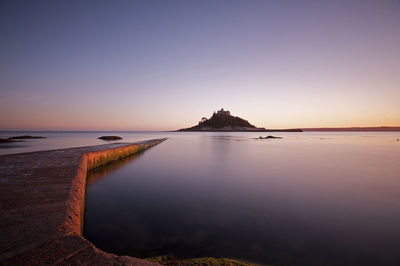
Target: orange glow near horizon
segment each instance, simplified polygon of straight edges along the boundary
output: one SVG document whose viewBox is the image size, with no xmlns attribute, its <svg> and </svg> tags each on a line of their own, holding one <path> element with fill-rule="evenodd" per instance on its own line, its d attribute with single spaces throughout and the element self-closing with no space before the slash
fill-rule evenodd
<svg viewBox="0 0 400 266">
<path fill-rule="evenodd" d="M 106 20 L 90 11 L 94 8 L 90 2 L 64 6 L 56 2 L 41 2 L 34 5 L 19 5 L 10 1 L 0 7 L 0 59 L 0 130 L 172 130 L 194 126 L 203 117 L 210 117 L 213 111 L 223 108 L 259 127 L 274 128 L 351 127 L 400 126 L 400 31 L 400 4 L 395 1 L 365 1 L 361 4 L 350 1 L 307 2 L 233 1 L 229 6 L 217 1 L 183 2 L 170 1 L 168 12 L 162 4 L 149 2 L 97 3 L 96 10 L 110 19 Z M 149 19 L 155 13 L 160 17 L 156 20 Z"/>
</svg>

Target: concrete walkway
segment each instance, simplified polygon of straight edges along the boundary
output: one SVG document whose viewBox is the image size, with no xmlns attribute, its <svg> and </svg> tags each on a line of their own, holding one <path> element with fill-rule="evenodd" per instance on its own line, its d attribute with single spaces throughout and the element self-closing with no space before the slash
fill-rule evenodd
<svg viewBox="0 0 400 266">
<path fill-rule="evenodd" d="M 134 143 L 122 143 L 57 150 L 6 155 L 0 156 L 0 265 L 47 265 L 52 264 L 83 265 L 156 265 L 152 262 L 125 256 L 118 256 L 101 251 L 88 241 L 82 237 L 83 215 L 87 170 L 109 163 L 161 143 L 165 138 Z"/>
</svg>

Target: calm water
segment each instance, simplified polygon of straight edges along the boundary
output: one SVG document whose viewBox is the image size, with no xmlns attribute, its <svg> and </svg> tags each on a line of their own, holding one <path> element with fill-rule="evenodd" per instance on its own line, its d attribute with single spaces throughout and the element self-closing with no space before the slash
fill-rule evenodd
<svg viewBox="0 0 400 266">
<path fill-rule="evenodd" d="M 178 258 L 210 256 L 235 258 L 256 263 L 280 265 L 400 265 L 400 141 L 400 133 L 274 133 L 284 139 L 256 140 L 260 133 L 168 133 L 146 132 L 35 132 L 27 134 L 47 136 L 47 139 L 31 140 L 0 149 L 1 154 L 102 144 L 96 137 L 103 135 L 121 135 L 126 142 L 161 137 L 170 137 L 166 141 L 141 154 L 90 173 L 87 189 L 84 236 L 101 249 L 114 253 L 145 257 L 161 255 L 172 255 Z M 0 132 L 0 138 L 24 134 L 28 132 Z"/>
<path fill-rule="evenodd" d="M 43 136 L 47 138 L 43 139 L 27 139 L 14 143 L 0 143 L 0 154 L 7 154 L 37 151 L 66 148 L 88 146 L 105 144 L 110 142 L 97 139 L 98 137 L 106 135 L 117 135 L 123 137 L 123 139 L 115 142 L 133 142 L 147 139 L 168 137 L 175 133 L 167 132 L 133 132 L 121 131 L 123 132 L 116 131 L 112 132 L 98 131 L 0 131 L 0 138 L 8 138 L 14 136 L 26 135 L 37 136 Z"/>
<path fill-rule="evenodd" d="M 85 236 L 97 246 L 109 252 L 144 257 L 163 255 L 172 255 L 178 258 L 211 256 L 235 258 L 255 263 L 281 265 L 400 265 L 400 150 L 399 133 L 275 133 L 284 139 L 262 140 L 252 139 L 261 133 L 173 133 L 167 141 L 139 155 L 106 168 L 100 169 L 91 174 L 87 192 L 85 218 Z"/>
</svg>

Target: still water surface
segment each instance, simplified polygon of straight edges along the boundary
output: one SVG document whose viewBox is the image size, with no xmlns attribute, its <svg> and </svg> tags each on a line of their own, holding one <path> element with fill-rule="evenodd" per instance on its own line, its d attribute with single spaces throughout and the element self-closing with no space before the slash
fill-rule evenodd
<svg viewBox="0 0 400 266">
<path fill-rule="evenodd" d="M 213 256 L 235 258 L 255 263 L 279 265 L 400 265 L 400 144 L 397 140 L 400 133 L 274 133 L 284 139 L 256 140 L 260 133 L 175 133 L 165 142 L 137 156 L 91 173 L 87 190 L 85 218 L 85 236 L 101 249 L 118 254 L 126 254 L 145 258 L 160 255 L 171 255 L 179 258 Z"/>
<path fill-rule="evenodd" d="M 120 136 L 124 139 L 115 142 L 132 142 L 155 138 L 161 138 L 170 136 L 173 132 L 149 132 L 109 131 L 0 131 L 0 138 L 7 138 L 15 136 L 27 135 L 34 136 L 42 136 L 46 138 L 42 139 L 25 139 L 18 142 L 10 143 L 0 143 L 0 155 L 4 154 L 8 154 L 49 150 L 96 145 L 106 144 L 110 142 L 97 139 L 98 137 L 108 135 L 115 135 Z"/>
<path fill-rule="evenodd" d="M 260 133 L 182 133 L 136 132 L 0 132 L 1 138 L 17 135 L 42 135 L 48 138 L 1 145 L 0 154 L 103 144 L 97 137 L 104 135 L 121 135 L 125 142 L 165 137 L 170 139 L 140 154 L 90 173 L 87 187 L 84 232 L 86 238 L 105 251 L 142 257 L 172 255 L 179 258 L 211 256 L 235 258 L 255 263 L 279 265 L 400 265 L 400 141 L 400 132 L 388 133 L 335 133 L 331 132 L 273 133 L 283 139 L 256 140 Z"/>
</svg>

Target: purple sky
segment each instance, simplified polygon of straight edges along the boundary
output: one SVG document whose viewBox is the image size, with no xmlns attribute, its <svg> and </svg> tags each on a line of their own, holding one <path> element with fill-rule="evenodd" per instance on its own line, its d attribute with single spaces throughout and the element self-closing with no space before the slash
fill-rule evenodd
<svg viewBox="0 0 400 266">
<path fill-rule="evenodd" d="M 307 0 L 303 0 L 181 1 L 121 1 L 4 1 L 0 2 L 0 130 L 171 130 L 194 125 L 204 116 L 208 117 L 216 110 L 222 107 L 260 127 L 275 128 L 299 127 L 400 125 L 400 2 L 396 0 Z"/>
</svg>

